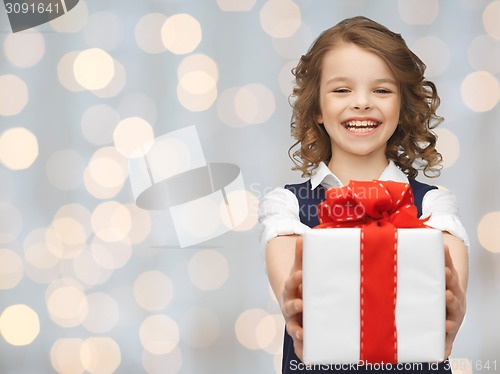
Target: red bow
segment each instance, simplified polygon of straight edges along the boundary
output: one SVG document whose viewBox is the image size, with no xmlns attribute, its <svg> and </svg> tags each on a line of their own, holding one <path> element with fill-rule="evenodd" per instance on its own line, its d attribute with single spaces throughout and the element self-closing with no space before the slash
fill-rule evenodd
<svg viewBox="0 0 500 374">
<path fill-rule="evenodd" d="M 318 216 L 320 223 L 316 228 L 362 227 L 377 220 L 379 226 L 385 222 L 390 223 L 398 228 L 404 228 L 427 227 L 425 223 L 427 219 L 420 220 L 417 216 L 417 209 L 414 204 L 413 195 L 409 184 L 389 181 L 351 181 L 348 186 L 340 188 L 332 188 L 326 191 L 326 200 L 319 204 Z"/>
<path fill-rule="evenodd" d="M 365 182 L 351 181 L 347 187 L 329 189 L 326 193 L 326 200 L 318 205 L 318 216 L 321 223 L 315 228 L 338 228 L 361 227 L 360 236 L 360 360 L 375 363 L 397 363 L 397 335 L 395 310 L 397 293 L 397 228 L 425 228 L 424 220 L 417 219 L 417 210 L 413 202 L 413 195 L 409 184 L 394 182 L 375 181 Z"/>
</svg>

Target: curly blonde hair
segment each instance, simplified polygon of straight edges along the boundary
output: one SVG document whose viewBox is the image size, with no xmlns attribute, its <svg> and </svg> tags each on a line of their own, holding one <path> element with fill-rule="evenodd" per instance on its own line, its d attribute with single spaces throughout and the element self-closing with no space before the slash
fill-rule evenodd
<svg viewBox="0 0 500 374">
<path fill-rule="evenodd" d="M 345 42 L 352 43 L 378 55 L 388 64 L 400 86 L 401 104 L 399 125 L 387 143 L 386 156 L 391 160 L 410 178 L 415 178 L 418 174 L 418 170 L 423 170 L 424 175 L 432 177 L 439 175 L 442 156 L 436 149 L 436 135 L 431 131 L 442 122 L 443 118 L 435 114 L 440 102 L 435 85 L 424 78 L 425 65 L 407 46 L 403 38 L 385 27 L 365 17 L 358 16 L 344 20 L 321 34 L 312 45 L 306 55 L 302 56 L 297 66 L 291 71 L 295 77 L 296 85 L 291 96 L 293 111 L 291 126 L 292 135 L 296 141 L 290 148 L 288 153 L 295 165 L 291 170 L 301 170 L 302 177 L 311 176 L 321 161 L 328 163 L 332 155 L 330 139 L 323 125 L 317 123 L 316 119 L 320 116 L 319 91 L 324 56 L 339 43 Z M 292 150 L 299 146 L 292 154 Z"/>
</svg>

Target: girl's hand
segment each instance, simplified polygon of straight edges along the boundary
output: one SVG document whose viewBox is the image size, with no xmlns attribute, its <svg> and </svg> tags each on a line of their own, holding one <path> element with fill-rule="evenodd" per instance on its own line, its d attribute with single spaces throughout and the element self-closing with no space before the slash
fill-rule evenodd
<svg viewBox="0 0 500 374">
<path fill-rule="evenodd" d="M 462 289 L 459 283 L 459 279 L 457 271 L 454 265 L 450 254 L 448 245 L 445 244 L 445 263 L 446 285 L 446 334 L 445 357 L 449 357 L 451 353 L 453 343 L 464 318 L 466 309 L 466 300 L 465 293 Z"/>
<path fill-rule="evenodd" d="M 302 318 L 303 305 L 302 296 L 302 254 L 303 246 L 302 237 L 296 239 L 295 258 L 288 278 L 285 282 L 282 298 L 282 312 L 285 319 L 287 333 L 293 338 L 295 353 L 302 362 L 303 337 Z"/>
</svg>

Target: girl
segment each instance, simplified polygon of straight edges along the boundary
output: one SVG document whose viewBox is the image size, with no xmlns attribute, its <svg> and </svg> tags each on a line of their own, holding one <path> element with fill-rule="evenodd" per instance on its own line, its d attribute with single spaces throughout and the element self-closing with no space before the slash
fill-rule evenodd
<svg viewBox="0 0 500 374">
<path fill-rule="evenodd" d="M 346 186 L 350 180 L 371 180 L 376 179 L 410 183 L 420 215 L 430 217 L 426 224 L 443 231 L 445 245 L 446 285 L 446 357 L 450 354 L 452 345 L 465 314 L 465 294 L 468 276 L 467 235 L 460 221 L 456 202 L 452 194 L 414 180 L 420 168 L 428 176 L 439 174 L 440 154 L 435 150 L 436 136 L 430 131 L 441 122 L 442 118 L 436 115 L 439 99 L 434 84 L 424 78 L 425 65 L 408 47 L 400 35 L 365 17 L 355 17 L 343 21 L 322 33 L 302 58 L 293 72 L 295 76 L 292 133 L 296 140 L 295 146 L 300 146 L 292 155 L 296 170 L 300 170 L 303 177 L 309 178 L 306 182 L 273 190 L 261 202 L 259 219 L 264 228 L 262 240 L 266 243 L 266 266 L 271 286 L 280 304 L 286 324 L 283 358 L 283 373 L 334 373 L 369 370 L 363 366 L 345 367 L 339 370 L 326 366 L 307 367 L 301 363 L 303 334 L 301 317 L 302 307 L 301 285 L 302 281 L 302 241 L 300 235 L 306 230 L 318 224 L 316 205 L 324 199 L 326 188 Z M 415 364 L 414 369 L 406 372 L 452 372 L 446 360 L 438 368 L 425 364 Z"/>
</svg>

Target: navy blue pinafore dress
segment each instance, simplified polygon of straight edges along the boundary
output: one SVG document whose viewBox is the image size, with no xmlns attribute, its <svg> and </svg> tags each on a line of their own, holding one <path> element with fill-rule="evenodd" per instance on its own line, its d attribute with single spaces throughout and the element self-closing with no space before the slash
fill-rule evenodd
<svg viewBox="0 0 500 374">
<path fill-rule="evenodd" d="M 380 373 L 384 371 L 388 371 L 401 372 L 411 374 L 448 374 L 452 372 L 448 361 L 438 364 L 420 363 L 408 365 L 402 370 L 398 370 L 397 366 L 393 365 L 391 370 L 384 370 L 374 367 L 370 368 L 363 365 L 317 365 L 313 368 L 307 368 L 298 358 L 295 353 L 292 339 L 285 330 L 284 339 L 282 370 L 282 374 L 297 374 L 301 373 L 308 374 L 324 374 L 333 373 L 337 374 L 348 373 Z M 284 187 L 296 195 L 299 205 L 299 214 L 301 222 L 309 227 L 313 227 L 319 224 L 317 213 L 317 205 L 325 199 L 326 188 L 321 185 L 312 190 L 310 180 L 304 183 L 287 185 Z M 425 194 L 436 187 L 419 182 L 413 179 L 409 179 L 410 184 L 414 197 L 415 204 L 418 210 L 418 215 L 422 215 L 422 201 Z"/>
</svg>

